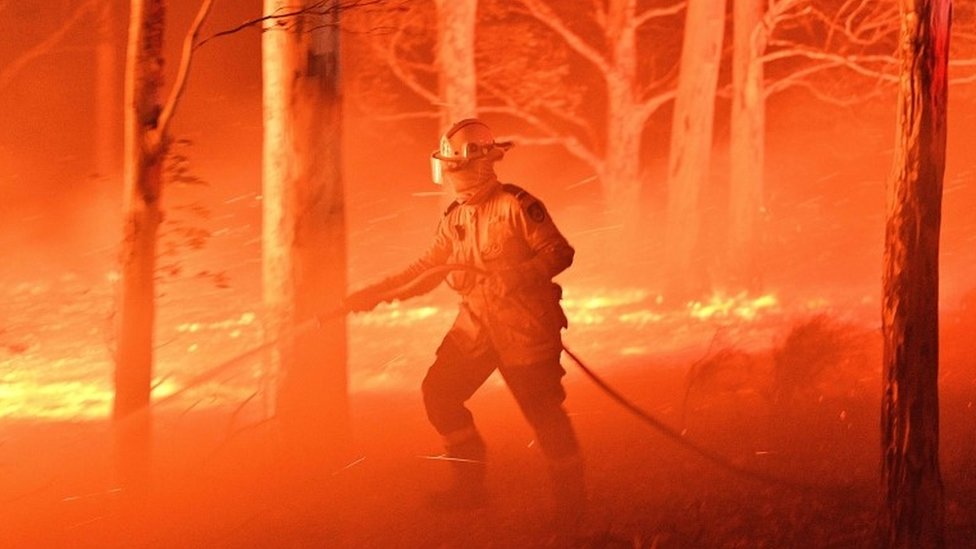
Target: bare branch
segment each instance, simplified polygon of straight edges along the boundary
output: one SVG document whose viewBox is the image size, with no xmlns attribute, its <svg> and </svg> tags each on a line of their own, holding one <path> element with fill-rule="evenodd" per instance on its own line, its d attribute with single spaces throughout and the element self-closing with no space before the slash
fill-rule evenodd
<svg viewBox="0 0 976 549">
<path fill-rule="evenodd" d="M 520 134 L 507 134 L 499 137 L 500 140 L 509 141 L 518 145 L 539 146 L 560 146 L 566 148 L 571 145 L 572 138 L 564 136 L 548 136 L 544 137 L 536 136 L 531 136 Z"/>
<path fill-rule="evenodd" d="M 827 70 L 837 68 L 841 66 L 837 61 L 828 61 L 810 66 L 779 78 L 772 82 L 767 82 L 764 86 L 763 92 L 766 99 L 773 95 L 794 86 L 808 85 L 809 84 L 805 79 L 806 77 Z"/>
<path fill-rule="evenodd" d="M 608 13 L 603 0 L 591 0 L 594 20 L 601 29 L 605 30 L 607 26 L 607 21 Z"/>
<path fill-rule="evenodd" d="M 687 2 L 682 1 L 670 6 L 662 8 L 650 9 L 647 10 L 636 17 L 633 22 L 633 28 L 638 29 L 643 25 L 654 19 L 678 14 L 686 8 Z"/>
<path fill-rule="evenodd" d="M 862 46 L 867 47 L 876 46 L 884 41 L 886 37 L 894 38 L 899 28 L 899 21 L 896 6 L 892 3 L 888 5 L 884 3 L 877 4 L 871 13 L 862 14 L 866 6 L 862 3 L 858 5 L 850 13 L 845 16 L 844 11 L 851 5 L 849 1 L 834 14 L 827 14 L 820 10 L 808 6 L 804 11 L 810 14 L 813 20 L 820 22 L 826 30 L 826 37 L 824 41 L 824 49 L 830 49 L 836 36 L 842 37 L 844 46 Z M 842 25 L 838 20 L 843 20 Z"/>
<path fill-rule="evenodd" d="M 591 124 L 582 117 L 570 113 L 569 111 L 550 104 L 541 105 L 549 114 L 557 119 L 573 126 L 588 135 L 590 139 L 595 139 L 595 133 Z"/>
<path fill-rule="evenodd" d="M 541 0 L 518 0 L 529 12 L 533 17 L 559 35 L 573 50 L 596 66 L 604 75 L 610 71 L 610 67 L 608 61 L 601 53 L 591 46 L 581 37 L 570 29 L 552 9 Z"/>
<path fill-rule="evenodd" d="M 0 90 L 4 89 L 10 84 L 14 77 L 34 60 L 50 52 L 68 33 L 78 23 L 90 12 L 94 13 L 100 0 L 88 0 L 76 8 L 56 31 L 9 63 L 0 71 Z M 1 10 L 4 6 L 5 2 L 0 5 Z"/>
<path fill-rule="evenodd" d="M 948 82 L 951 85 L 961 85 L 970 84 L 976 82 L 976 73 L 968 76 L 962 77 L 958 77 L 950 78 Z"/>
<path fill-rule="evenodd" d="M 882 87 L 872 87 L 867 92 L 858 94 L 839 96 L 835 94 L 826 93 L 817 85 L 809 80 L 801 80 L 794 83 L 794 86 L 804 89 L 820 101 L 840 107 L 851 107 L 864 104 L 871 99 L 880 96 L 886 88 Z"/>
<path fill-rule="evenodd" d="M 437 111 L 431 110 L 433 111 L 426 111 L 406 112 L 394 114 L 386 114 L 376 115 L 371 118 L 385 122 L 398 122 L 412 120 L 429 119 L 438 120 L 441 114 Z"/>
<path fill-rule="evenodd" d="M 479 112 L 509 115 L 524 121 L 544 134 L 544 139 L 551 140 L 545 144 L 560 144 L 569 152 L 599 172 L 603 164 L 601 159 L 575 137 L 562 135 L 547 123 L 539 117 L 523 110 L 512 104 L 507 104 L 502 106 L 479 106 Z"/>
<path fill-rule="evenodd" d="M 646 124 L 647 121 L 654 113 L 668 102 L 674 100 L 677 94 L 676 89 L 672 89 L 658 94 L 644 100 L 637 110 L 638 116 L 642 124 Z"/>
<path fill-rule="evenodd" d="M 667 73 L 651 82 L 642 90 L 640 96 L 645 109 L 651 109 L 647 114 L 648 118 L 661 105 L 653 106 L 661 94 L 661 90 L 665 90 L 665 94 L 676 89 L 679 70 L 679 63 L 673 63 Z M 673 93 L 670 98 L 664 100 L 664 102 L 673 98 Z"/>
<path fill-rule="evenodd" d="M 169 125 L 176 107 L 185 90 L 193 57 L 196 42 L 201 28 L 211 10 L 214 0 L 203 0 L 195 19 L 184 39 L 181 62 L 175 83 L 169 97 L 162 110 L 157 127 L 153 133 L 153 147 L 159 147 L 166 138 Z"/>
<path fill-rule="evenodd" d="M 371 40 L 372 47 L 384 61 L 396 78 L 409 89 L 431 104 L 436 106 L 440 101 L 439 94 L 427 88 L 418 81 L 409 70 L 402 65 L 400 57 L 397 53 L 397 46 L 404 33 L 406 24 L 396 30 L 391 38 L 388 46 L 384 49 Z M 436 73 L 436 69 L 431 65 L 423 68 L 424 72 Z"/>
<path fill-rule="evenodd" d="M 822 51 L 804 47 L 795 46 L 788 49 L 778 50 L 763 56 L 760 60 L 765 63 L 769 63 L 779 60 L 798 57 L 805 58 L 816 61 L 832 61 L 856 73 L 890 83 L 898 83 L 898 77 L 893 74 L 867 66 L 868 63 L 879 63 L 885 66 L 895 67 L 898 63 L 893 56 L 875 55 L 845 55 Z"/>
<path fill-rule="evenodd" d="M 330 15 L 336 12 L 353 8 L 382 4 L 385 0 L 354 0 L 344 3 L 327 0 L 321 0 L 303 7 L 287 11 L 280 9 L 275 13 L 270 14 L 244 21 L 238 25 L 213 34 L 198 42 L 195 47 L 198 48 L 210 41 L 217 38 L 234 34 L 250 28 L 260 27 L 261 31 L 270 30 L 264 27 L 264 23 L 273 21 L 276 25 L 287 26 L 288 21 L 304 15 Z M 309 29 L 309 33 L 317 29 Z"/>
</svg>

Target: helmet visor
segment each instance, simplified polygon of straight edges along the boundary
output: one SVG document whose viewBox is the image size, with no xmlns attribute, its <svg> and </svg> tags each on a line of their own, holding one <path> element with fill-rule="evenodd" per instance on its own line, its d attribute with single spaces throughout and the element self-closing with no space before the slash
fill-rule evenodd
<svg viewBox="0 0 976 549">
<path fill-rule="evenodd" d="M 448 156 L 444 154 L 442 150 L 437 150 L 432 153 L 430 157 L 431 167 L 431 179 L 435 184 L 440 185 L 444 183 L 446 172 L 455 171 L 462 169 L 467 165 L 469 161 L 478 158 L 485 156 L 483 151 L 476 150 L 476 147 L 466 147 L 463 150 L 461 155 L 453 156 Z"/>
<path fill-rule="evenodd" d="M 435 152 L 430 156 L 431 172 L 431 178 L 433 183 L 437 185 L 442 185 L 445 181 L 445 173 L 451 171 L 455 171 L 461 168 L 466 163 L 466 159 L 460 158 L 457 160 L 450 160 L 440 157 L 439 153 Z"/>
<path fill-rule="evenodd" d="M 438 158 L 436 152 L 430 156 L 431 174 L 431 179 L 434 184 L 439 185 L 443 185 L 444 181 L 444 165 L 446 162 Z"/>
<path fill-rule="evenodd" d="M 464 169 L 471 161 L 486 157 L 492 160 L 500 159 L 512 146 L 513 142 L 493 142 L 484 144 L 472 143 L 465 144 L 460 150 L 451 154 L 451 148 L 449 144 L 443 144 L 441 149 L 433 151 L 430 156 L 431 168 L 431 180 L 438 185 L 442 185 L 445 180 L 445 173 Z"/>
</svg>

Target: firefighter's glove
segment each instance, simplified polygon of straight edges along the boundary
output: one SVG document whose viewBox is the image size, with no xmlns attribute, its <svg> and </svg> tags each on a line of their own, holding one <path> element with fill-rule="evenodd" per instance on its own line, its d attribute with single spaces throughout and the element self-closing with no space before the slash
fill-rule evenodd
<svg viewBox="0 0 976 549">
<path fill-rule="evenodd" d="M 374 286 L 370 286 L 351 293 L 345 297 L 342 303 L 342 307 L 345 311 L 352 312 L 364 312 L 372 310 L 383 301 L 383 295 L 381 291 Z"/>
</svg>

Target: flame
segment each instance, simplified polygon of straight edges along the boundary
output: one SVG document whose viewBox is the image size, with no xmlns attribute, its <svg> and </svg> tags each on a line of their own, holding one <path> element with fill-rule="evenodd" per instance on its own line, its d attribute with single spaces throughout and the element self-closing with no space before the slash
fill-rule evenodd
<svg viewBox="0 0 976 549">
<path fill-rule="evenodd" d="M 597 361 L 607 361 L 700 344 L 714 328 L 708 321 L 736 320 L 746 324 L 765 314 L 776 313 L 781 304 L 775 295 L 715 294 L 706 300 L 691 302 L 681 309 L 662 309 L 660 296 L 645 290 L 628 288 L 595 288 L 585 292 L 569 291 L 562 303 L 570 323 L 567 343 Z M 6 362 L 11 368 L 0 374 L 0 418 L 28 418 L 52 420 L 100 420 L 109 416 L 113 397 L 110 353 L 103 345 L 85 343 L 81 332 L 63 329 L 53 334 L 39 334 L 32 345 Z M 433 352 L 457 313 L 453 303 L 429 300 L 385 305 L 369 313 L 349 317 L 350 391 L 388 391 L 416 389 Z M 247 310 L 206 319 L 174 322 L 165 331 L 157 356 L 157 378 L 154 382 L 153 399 L 159 399 L 180 391 L 182 381 L 261 343 L 263 335 L 259 313 Z M 244 401 L 255 392 L 273 386 L 258 358 L 251 365 L 182 394 L 169 405 L 177 409 L 227 406 Z M 47 336 L 69 338 L 48 340 Z"/>
<path fill-rule="evenodd" d="M 688 303 L 687 307 L 691 317 L 701 320 L 719 317 L 735 317 L 749 321 L 754 320 L 761 312 L 778 307 L 778 299 L 773 295 L 766 295 L 750 298 L 747 293 L 743 292 L 733 296 L 727 296 L 722 293 L 716 293 L 706 302 L 693 301 Z"/>
<path fill-rule="evenodd" d="M 6 378 L 0 386 L 0 418 L 25 419 L 77 419 L 84 420 L 105 418 L 110 411 L 113 393 L 109 384 L 90 381 L 39 382 L 32 380 L 11 381 Z"/>
</svg>

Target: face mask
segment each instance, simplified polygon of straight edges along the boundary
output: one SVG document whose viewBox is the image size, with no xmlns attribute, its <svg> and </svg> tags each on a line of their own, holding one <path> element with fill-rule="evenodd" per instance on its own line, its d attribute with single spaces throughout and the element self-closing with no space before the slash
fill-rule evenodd
<svg viewBox="0 0 976 549">
<path fill-rule="evenodd" d="M 485 159 L 480 159 L 470 163 L 465 169 L 445 172 L 445 179 L 451 186 L 455 193 L 456 199 L 459 203 L 470 203 L 474 202 L 493 187 L 492 183 L 497 183 L 497 179 L 492 166 L 492 162 Z"/>
</svg>

